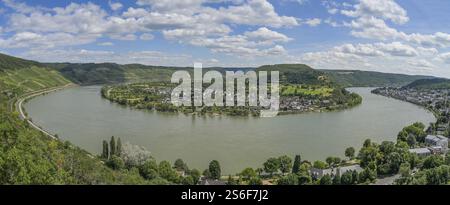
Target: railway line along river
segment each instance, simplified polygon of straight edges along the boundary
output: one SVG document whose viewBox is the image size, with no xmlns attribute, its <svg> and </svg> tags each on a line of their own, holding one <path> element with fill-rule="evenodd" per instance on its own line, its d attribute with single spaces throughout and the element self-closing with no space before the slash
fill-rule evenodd
<svg viewBox="0 0 450 205">
<path fill-rule="evenodd" d="M 86 87 L 75 87 L 37 97 L 29 101 L 24 107 L 34 122 L 52 133 L 58 134 L 61 139 L 69 141 L 92 153 L 97 154 L 101 152 L 102 140 L 108 140 L 112 136 L 120 137 L 122 141 L 146 147 L 158 161 L 165 160 L 173 161 L 180 157 L 192 168 L 205 169 L 211 160 L 218 160 L 221 164 L 223 174 L 234 174 L 247 167 L 259 168 L 268 157 L 277 157 L 285 154 L 292 157 L 296 154 L 300 154 L 304 160 L 324 160 L 329 156 L 343 156 L 345 148 L 352 146 L 358 149 L 367 137 L 374 141 L 395 140 L 398 132 L 405 126 L 418 121 L 427 125 L 436 120 L 431 112 L 412 104 L 372 94 L 370 88 L 354 88 L 348 89 L 363 96 L 363 103 L 355 108 L 336 112 L 312 113 L 285 115 L 272 118 L 263 118 L 216 116 L 195 116 L 180 114 L 169 114 L 150 111 L 130 109 L 108 101 L 100 96 L 100 86 L 88 86 Z"/>
</svg>

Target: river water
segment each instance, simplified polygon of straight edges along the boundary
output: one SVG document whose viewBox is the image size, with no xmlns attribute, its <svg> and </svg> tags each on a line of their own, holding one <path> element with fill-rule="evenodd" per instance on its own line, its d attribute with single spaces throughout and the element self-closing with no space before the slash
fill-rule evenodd
<svg viewBox="0 0 450 205">
<path fill-rule="evenodd" d="M 247 167 L 259 168 L 268 157 L 275 157 L 286 154 L 292 157 L 296 154 L 301 154 L 303 160 L 323 160 L 329 156 L 343 156 L 345 148 L 352 146 L 356 148 L 360 147 L 365 139 L 369 138 L 377 142 L 388 140 L 395 140 L 398 132 L 405 126 L 418 121 L 427 125 L 436 119 L 431 113 L 424 109 L 412 104 L 376 95 L 370 93 L 371 88 L 354 88 L 348 89 L 359 94 L 363 97 L 363 103 L 359 106 L 344 111 L 321 113 L 311 113 L 279 116 L 274 118 L 231 117 L 223 116 L 209 116 L 203 117 L 180 114 L 168 114 L 132 109 L 115 104 L 101 98 L 99 86 L 89 86 L 72 88 L 37 97 L 24 105 L 26 110 L 35 123 L 43 127 L 53 133 L 57 133 L 63 140 L 68 140 L 86 150 L 93 153 L 101 153 L 102 140 L 109 140 L 111 136 L 120 137 L 123 143 L 128 142 L 146 147 L 158 161 L 163 160 L 173 161 L 178 158 L 182 158 L 190 167 L 202 170 L 206 168 L 211 160 L 220 160 L 223 174 L 234 174 Z"/>
</svg>

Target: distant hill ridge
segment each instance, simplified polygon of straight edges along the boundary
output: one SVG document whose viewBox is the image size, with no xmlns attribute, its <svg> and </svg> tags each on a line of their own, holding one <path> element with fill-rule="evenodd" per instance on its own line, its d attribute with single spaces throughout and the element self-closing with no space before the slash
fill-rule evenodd
<svg viewBox="0 0 450 205">
<path fill-rule="evenodd" d="M 439 78 L 435 78 L 433 79 L 423 79 L 417 80 L 403 87 L 403 88 L 407 88 L 426 89 L 450 89 L 450 81 L 449 79 Z"/>
<path fill-rule="evenodd" d="M 415 75 L 395 74 L 370 71 L 350 70 L 321 70 L 331 77 L 335 82 L 344 86 L 349 87 L 383 87 L 392 86 L 399 87 L 404 86 L 416 80 L 423 79 L 431 79 L 436 78 L 431 76 Z"/>
<path fill-rule="evenodd" d="M 127 64 L 123 65 L 114 63 L 41 63 L 37 62 L 0 54 L 0 70 L 11 70 L 35 67 L 44 68 L 48 71 L 53 71 L 61 74 L 64 78 L 81 85 L 106 84 L 147 81 L 166 81 L 170 80 L 172 73 L 177 70 L 191 70 L 193 67 L 176 67 L 152 66 L 137 64 Z M 416 80 L 423 79 L 430 79 L 435 78 L 430 76 L 418 76 L 354 70 L 316 70 L 305 64 L 279 64 L 275 65 L 266 65 L 256 68 L 227 68 L 219 67 L 205 68 L 205 70 L 216 70 L 222 72 L 229 70 L 235 71 L 240 69 L 244 70 L 269 71 L 275 70 L 280 72 L 280 79 L 282 83 L 303 84 L 317 84 L 330 83 L 337 84 L 344 87 L 371 87 L 394 86 L 403 86 L 411 83 Z"/>
</svg>

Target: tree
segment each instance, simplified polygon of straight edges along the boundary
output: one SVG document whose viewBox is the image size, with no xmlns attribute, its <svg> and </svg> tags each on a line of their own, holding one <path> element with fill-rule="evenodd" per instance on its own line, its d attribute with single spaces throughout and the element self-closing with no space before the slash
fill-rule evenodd
<svg viewBox="0 0 450 205">
<path fill-rule="evenodd" d="M 430 185 L 440 185 L 447 184 L 450 179 L 450 167 L 445 165 L 442 166 L 430 169 L 425 171 L 426 181 L 427 184 Z"/>
<path fill-rule="evenodd" d="M 256 171 L 251 168 L 247 168 L 243 170 L 240 174 L 240 176 L 242 176 L 244 180 L 248 180 L 253 177 L 256 177 L 257 175 Z"/>
<path fill-rule="evenodd" d="M 211 175 L 211 178 L 214 179 L 220 179 L 221 175 L 221 168 L 219 162 L 216 160 L 214 160 L 210 162 L 209 167 L 209 171 Z"/>
<path fill-rule="evenodd" d="M 305 174 L 301 173 L 298 177 L 298 183 L 299 185 L 303 185 L 310 184 L 312 182 L 312 178 L 309 174 Z"/>
<path fill-rule="evenodd" d="M 158 166 L 155 160 L 147 160 L 143 165 L 139 166 L 139 172 L 141 176 L 148 180 L 151 180 L 157 178 L 159 174 L 158 173 Z"/>
<path fill-rule="evenodd" d="M 115 151 L 116 155 L 120 157 L 122 153 L 122 145 L 121 140 L 119 137 L 117 141 L 117 146 Z"/>
<path fill-rule="evenodd" d="M 447 152 L 445 156 L 445 161 L 446 165 L 450 165 L 450 152 Z"/>
<path fill-rule="evenodd" d="M 138 167 L 142 165 L 149 160 L 152 160 L 151 153 L 144 147 L 136 145 L 133 145 L 128 142 L 127 142 L 122 146 L 122 151 L 121 158 L 124 160 L 126 167 L 130 168 L 133 167 Z"/>
<path fill-rule="evenodd" d="M 370 147 L 372 144 L 370 139 L 366 139 L 363 144 L 363 147 L 366 148 Z"/>
<path fill-rule="evenodd" d="M 253 177 L 249 180 L 248 185 L 263 185 L 263 183 L 260 177 Z"/>
<path fill-rule="evenodd" d="M 411 166 L 410 164 L 406 162 L 407 163 L 402 163 L 399 169 L 399 174 L 403 177 L 409 177 L 411 174 Z"/>
<path fill-rule="evenodd" d="M 279 180 L 278 178 L 277 184 L 280 185 L 298 185 L 299 179 L 298 181 L 298 176 L 295 174 L 291 174 L 293 173 L 289 174 L 280 178 Z"/>
<path fill-rule="evenodd" d="M 346 149 L 345 152 L 345 156 L 351 160 L 354 158 L 355 154 L 355 149 L 352 147 L 350 147 Z"/>
<path fill-rule="evenodd" d="M 174 163 L 174 168 L 179 171 L 188 171 L 188 168 L 186 163 L 181 159 L 177 159 Z"/>
<path fill-rule="evenodd" d="M 266 162 L 265 161 L 263 165 L 264 167 L 264 171 L 270 174 L 271 177 L 273 174 L 273 173 L 277 172 L 280 167 L 280 164 L 279 159 L 275 158 L 269 158 Z"/>
<path fill-rule="evenodd" d="M 112 156 L 111 156 L 107 163 L 107 165 L 111 168 L 115 170 L 120 170 L 126 167 L 125 166 L 125 165 L 122 159 L 114 155 Z"/>
<path fill-rule="evenodd" d="M 357 184 L 359 181 L 359 175 L 357 171 L 355 169 L 352 173 L 352 184 Z"/>
<path fill-rule="evenodd" d="M 341 176 L 337 174 L 338 175 L 335 175 L 332 181 L 333 183 L 333 185 L 340 185 L 341 183 Z"/>
<path fill-rule="evenodd" d="M 326 160 L 325 160 L 329 167 L 332 167 L 334 162 L 334 158 L 332 157 L 327 157 Z"/>
<path fill-rule="evenodd" d="M 192 176 L 185 176 L 187 177 L 183 177 L 181 181 L 181 184 L 184 185 L 195 185 L 196 183 L 193 178 Z"/>
<path fill-rule="evenodd" d="M 331 167 L 335 167 L 339 165 L 341 161 L 342 160 L 338 157 L 327 157 L 326 161 L 330 168 Z"/>
<path fill-rule="evenodd" d="M 376 162 L 378 154 L 379 154 L 378 151 L 377 147 L 371 146 L 367 147 L 363 147 L 360 151 L 358 157 L 360 159 L 360 163 L 361 167 L 365 167 L 369 165 L 372 162 Z"/>
<path fill-rule="evenodd" d="M 258 176 L 261 176 L 262 172 L 264 171 L 263 168 L 257 168 L 255 171 L 257 172 Z"/>
<path fill-rule="evenodd" d="M 205 169 L 202 174 L 204 177 L 209 179 L 210 177 L 211 179 L 211 174 L 209 170 L 210 169 Z"/>
<path fill-rule="evenodd" d="M 285 155 L 280 157 L 279 157 L 280 169 L 282 173 L 289 173 L 287 172 L 291 171 L 292 167 L 292 159 L 289 157 Z"/>
<path fill-rule="evenodd" d="M 327 174 L 325 175 L 320 179 L 319 184 L 322 185 L 332 185 L 332 179 L 330 175 Z"/>
<path fill-rule="evenodd" d="M 345 172 L 343 175 L 342 173 L 341 180 L 341 184 L 344 185 L 352 185 L 354 183 L 353 179 L 353 175 L 351 171 L 349 171 Z"/>
<path fill-rule="evenodd" d="M 397 173 L 403 160 L 402 156 L 398 153 L 397 152 L 393 152 L 389 154 L 388 154 L 386 158 L 387 163 L 389 164 L 390 172 L 391 174 L 396 173 Z"/>
<path fill-rule="evenodd" d="M 444 164 L 443 158 L 441 156 L 437 155 L 431 155 L 433 156 L 429 156 L 424 160 L 423 165 L 423 169 L 431 169 L 437 167 L 438 167 Z"/>
<path fill-rule="evenodd" d="M 158 172 L 161 177 L 169 181 L 173 182 L 177 182 L 178 178 L 178 176 L 176 172 L 172 167 L 170 163 L 171 162 L 165 161 L 161 161 L 158 167 Z"/>
<path fill-rule="evenodd" d="M 199 181 L 200 177 L 201 174 L 199 170 L 195 169 L 191 169 L 193 170 L 190 170 L 190 177 L 191 175 L 196 183 Z"/>
<path fill-rule="evenodd" d="M 108 145 L 109 146 L 107 141 L 105 140 L 103 140 L 103 146 L 102 153 L 101 157 L 106 160 L 109 159 L 109 149 Z"/>
<path fill-rule="evenodd" d="M 360 173 L 358 178 L 360 183 L 369 183 L 374 181 L 375 179 L 376 181 L 377 173 L 377 167 L 375 163 L 374 162 L 370 162 L 368 166 Z"/>
<path fill-rule="evenodd" d="M 319 161 L 315 161 L 313 165 L 314 168 L 319 169 L 324 169 L 328 168 L 327 164 L 325 162 L 318 160 Z"/>
<path fill-rule="evenodd" d="M 406 141 L 410 148 L 414 148 L 417 142 L 416 139 L 416 137 L 412 135 L 408 135 L 408 137 Z"/>
<path fill-rule="evenodd" d="M 112 136 L 110 142 L 110 154 L 111 156 L 116 155 L 116 147 L 117 149 L 114 136 Z"/>
<path fill-rule="evenodd" d="M 300 155 L 296 155 L 294 161 L 293 167 L 292 169 L 292 173 L 295 173 L 296 174 L 300 172 L 301 161 L 301 157 Z"/>
</svg>

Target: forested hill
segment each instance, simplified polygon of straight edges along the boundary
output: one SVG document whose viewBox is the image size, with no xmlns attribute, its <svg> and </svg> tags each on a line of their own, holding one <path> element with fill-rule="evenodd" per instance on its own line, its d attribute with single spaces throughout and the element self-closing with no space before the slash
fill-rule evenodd
<svg viewBox="0 0 450 205">
<path fill-rule="evenodd" d="M 404 86 L 416 80 L 423 79 L 430 79 L 435 78 L 430 76 L 412 75 L 397 74 L 376 72 L 369 71 L 349 70 L 321 70 L 333 79 L 337 83 L 346 87 L 376 87 L 399 86 Z"/>
<path fill-rule="evenodd" d="M 102 84 L 147 81 L 169 81 L 171 76 L 174 71 L 188 68 L 176 67 L 148 66 L 139 64 L 131 64 L 123 65 L 112 63 L 86 63 L 82 64 L 68 63 L 47 63 L 45 65 L 58 71 L 65 77 L 75 83 L 83 85 Z"/>
<path fill-rule="evenodd" d="M 284 83 L 297 84 L 318 84 L 329 83 L 330 81 L 329 77 L 323 72 L 312 68 L 306 65 L 302 64 L 280 64 L 276 65 L 268 65 L 262 66 L 256 69 L 256 71 L 280 71 L 280 82 Z"/>
<path fill-rule="evenodd" d="M 113 63 L 87 63 L 83 64 L 65 63 L 49 63 L 45 65 L 58 71 L 65 77 L 78 84 L 86 85 L 93 84 L 104 84 L 130 82 L 149 81 L 169 81 L 173 72 L 180 70 L 185 70 L 192 71 L 192 67 L 174 67 L 152 66 L 133 64 L 121 65 Z M 283 82 L 295 84 L 318 84 L 322 83 L 328 79 L 322 71 L 315 70 L 306 65 L 300 64 L 282 64 L 278 65 L 268 65 L 257 68 L 226 68 L 220 67 L 204 68 L 204 71 L 215 70 L 220 72 L 241 70 L 246 71 L 252 70 L 261 71 L 271 71 L 273 70 L 280 71 L 280 80 Z"/>
<path fill-rule="evenodd" d="M 403 87 L 406 88 L 425 89 L 450 89 L 450 79 L 436 78 L 434 79 L 425 79 L 417 80 Z"/>
<path fill-rule="evenodd" d="M 0 53 L 0 70 L 15 70 L 23 68 L 28 68 L 32 66 L 41 66 L 41 64 L 37 62 L 33 61 L 26 60 L 3 54 Z"/>
</svg>

